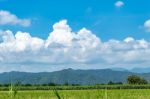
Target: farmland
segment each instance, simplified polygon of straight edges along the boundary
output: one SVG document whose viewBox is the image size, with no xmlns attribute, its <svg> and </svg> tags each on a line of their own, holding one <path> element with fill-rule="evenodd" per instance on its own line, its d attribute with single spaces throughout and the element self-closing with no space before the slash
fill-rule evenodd
<svg viewBox="0 0 150 99">
<path fill-rule="evenodd" d="M 102 89 L 100 90 L 59 90 L 57 91 L 59 95 L 61 98 L 62 99 L 150 99 L 150 90 L 148 89 L 119 89 L 115 90 L 117 89 L 110 90 Z M 1 91 L 0 94 L 0 99 L 59 99 L 56 95 L 54 91 L 53 90 L 49 90 L 48 92 L 48 90 L 42 91 L 38 90 L 40 91 L 18 91 L 16 95 L 15 96 L 7 91 Z"/>
<path fill-rule="evenodd" d="M 2 86 L 0 88 L 0 99 L 150 99 L 150 85 L 108 85 L 82 86 L 37 86 L 33 85 L 35 86 L 10 86 L 6 87 Z"/>
</svg>

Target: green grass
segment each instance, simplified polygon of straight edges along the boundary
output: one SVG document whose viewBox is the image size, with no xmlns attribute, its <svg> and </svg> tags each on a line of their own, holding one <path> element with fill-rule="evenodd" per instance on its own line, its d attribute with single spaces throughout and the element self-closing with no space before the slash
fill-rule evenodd
<svg viewBox="0 0 150 99">
<path fill-rule="evenodd" d="M 0 99 L 150 99 L 150 90 L 148 89 L 125 89 L 117 90 L 119 89 L 115 90 L 109 90 L 103 89 L 105 90 L 57 90 L 57 92 L 55 92 L 53 90 L 49 91 L 39 91 L 41 90 L 37 91 L 18 91 L 16 95 L 14 97 L 10 97 L 10 95 L 8 91 L 0 91 Z M 58 94 L 60 96 L 57 96 Z M 57 93 L 57 95 L 55 94 Z M 61 98 L 58 98 L 59 97 Z"/>
</svg>

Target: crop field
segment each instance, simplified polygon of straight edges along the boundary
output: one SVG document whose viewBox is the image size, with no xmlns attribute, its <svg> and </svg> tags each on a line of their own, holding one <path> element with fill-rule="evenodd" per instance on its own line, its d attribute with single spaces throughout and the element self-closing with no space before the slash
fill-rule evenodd
<svg viewBox="0 0 150 99">
<path fill-rule="evenodd" d="M 110 90 L 102 89 L 100 90 L 57 90 L 57 92 L 52 90 L 48 91 L 48 90 L 39 91 L 41 90 L 35 91 L 19 91 L 15 93 L 15 92 L 12 93 L 8 91 L 0 91 L 0 99 L 150 99 L 150 90 L 148 89 L 116 89 Z"/>
</svg>

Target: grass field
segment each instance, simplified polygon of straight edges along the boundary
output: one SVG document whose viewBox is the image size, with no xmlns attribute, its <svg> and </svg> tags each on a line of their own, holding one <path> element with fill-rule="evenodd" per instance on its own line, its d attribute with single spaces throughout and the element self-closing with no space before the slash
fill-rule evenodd
<svg viewBox="0 0 150 99">
<path fill-rule="evenodd" d="M 57 91 L 61 98 L 60 99 L 150 99 L 150 90 L 148 89 L 123 89 L 119 90 L 61 90 Z M 50 90 L 52 91 L 18 91 L 16 95 L 14 97 L 14 94 L 11 94 L 7 91 L 1 91 L 0 94 L 0 99 L 59 99 L 56 95 L 54 92 L 55 91 Z"/>
</svg>

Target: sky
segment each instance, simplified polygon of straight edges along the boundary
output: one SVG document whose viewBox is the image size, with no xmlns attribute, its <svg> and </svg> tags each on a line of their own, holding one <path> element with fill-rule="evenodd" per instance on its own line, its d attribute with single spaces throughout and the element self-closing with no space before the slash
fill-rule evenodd
<svg viewBox="0 0 150 99">
<path fill-rule="evenodd" d="M 52 71 L 59 70 L 67 68 L 82 69 L 92 69 L 111 68 L 118 67 L 130 69 L 136 67 L 144 68 L 146 67 L 150 67 L 150 10 L 150 0 L 83 0 L 43 0 L 45 1 L 37 0 L 0 0 L 0 68 L 1 66 L 0 72 L 17 71 L 35 72 Z"/>
</svg>

